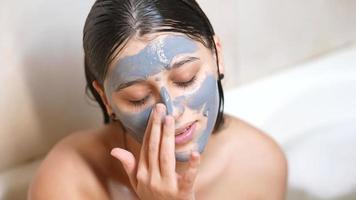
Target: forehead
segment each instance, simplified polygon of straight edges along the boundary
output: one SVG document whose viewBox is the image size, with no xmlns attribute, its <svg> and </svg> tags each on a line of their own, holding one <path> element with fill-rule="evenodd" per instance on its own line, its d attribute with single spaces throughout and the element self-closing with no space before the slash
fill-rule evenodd
<svg viewBox="0 0 356 200">
<path fill-rule="evenodd" d="M 118 78 L 122 79 L 127 78 L 127 75 L 132 75 L 130 79 L 134 78 L 133 75 L 137 78 L 143 78 L 156 73 L 164 69 L 170 69 L 173 60 L 179 59 L 180 57 L 188 55 L 197 55 L 199 48 L 199 42 L 196 41 L 182 34 L 157 34 L 152 36 L 148 36 L 138 39 L 134 38 L 129 41 L 120 54 L 112 63 L 108 71 L 109 75 L 113 73 L 119 76 Z"/>
<path fill-rule="evenodd" d="M 163 70 L 168 70 L 173 66 L 173 62 L 179 60 L 181 56 L 190 55 L 192 56 L 197 54 L 199 50 L 199 45 L 200 43 L 182 34 L 158 34 L 151 37 L 147 37 L 138 39 L 134 38 L 129 41 L 120 54 L 114 61 L 107 74 L 107 82 L 110 86 L 110 90 L 114 91 L 114 90 L 132 82 L 139 80 L 147 79 L 148 77 L 156 74 Z"/>
<path fill-rule="evenodd" d="M 174 50 L 177 49 L 177 44 L 181 47 L 194 45 L 199 47 L 203 44 L 194 40 L 183 34 L 177 33 L 154 33 L 152 34 L 147 34 L 143 36 L 139 37 L 134 37 L 129 40 L 125 46 L 117 56 L 114 60 L 114 63 L 126 57 L 132 57 L 141 53 L 151 53 L 155 52 L 164 51 L 164 53 L 184 53 Z"/>
</svg>

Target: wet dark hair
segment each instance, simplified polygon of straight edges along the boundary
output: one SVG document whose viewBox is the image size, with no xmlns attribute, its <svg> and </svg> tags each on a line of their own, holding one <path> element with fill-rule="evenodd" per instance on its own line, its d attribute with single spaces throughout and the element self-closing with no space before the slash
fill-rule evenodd
<svg viewBox="0 0 356 200">
<path fill-rule="evenodd" d="M 91 83 L 96 79 L 100 85 L 103 85 L 106 73 L 110 64 L 119 52 L 124 48 L 126 43 L 134 36 L 142 36 L 149 33 L 170 32 L 182 33 L 195 40 L 200 42 L 215 53 L 217 65 L 219 65 L 219 60 L 214 39 L 215 34 L 212 26 L 207 17 L 195 0 L 96 0 L 90 11 L 86 20 L 83 32 L 84 62 L 85 66 L 86 88 L 87 95 L 89 90 L 102 109 L 105 124 L 110 123 L 110 118 L 102 101 L 100 96 Z M 215 130 L 219 129 L 224 122 L 223 113 L 224 98 L 220 75 L 217 81 L 219 93 L 219 111 L 215 125 Z"/>
</svg>

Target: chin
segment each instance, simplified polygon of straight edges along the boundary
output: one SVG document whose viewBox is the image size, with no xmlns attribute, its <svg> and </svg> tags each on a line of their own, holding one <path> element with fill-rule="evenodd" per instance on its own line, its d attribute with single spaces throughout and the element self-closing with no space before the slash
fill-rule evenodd
<svg viewBox="0 0 356 200">
<path fill-rule="evenodd" d="M 199 137 L 202 137 L 201 136 L 200 134 L 198 138 L 193 139 L 191 142 L 187 144 L 182 147 L 176 147 L 175 158 L 176 156 L 176 161 L 181 162 L 188 162 L 190 158 L 191 153 L 192 151 L 196 151 L 200 153 L 200 154 L 203 153 L 204 148 L 201 148 L 201 145 L 198 144 Z"/>
<path fill-rule="evenodd" d="M 206 121 L 202 121 L 199 123 L 197 123 L 197 126 L 194 135 L 193 139 L 189 142 L 181 146 L 182 145 L 176 145 L 176 151 L 175 153 L 176 161 L 181 162 L 188 162 L 192 151 L 196 151 L 202 154 L 204 150 L 205 146 L 210 135 L 211 134 L 207 134 L 207 130 L 202 127 L 206 127 Z"/>
<path fill-rule="evenodd" d="M 177 152 L 175 153 L 175 157 L 177 162 L 188 162 L 190 158 L 190 153 L 192 152 L 188 151 L 186 152 Z"/>
</svg>

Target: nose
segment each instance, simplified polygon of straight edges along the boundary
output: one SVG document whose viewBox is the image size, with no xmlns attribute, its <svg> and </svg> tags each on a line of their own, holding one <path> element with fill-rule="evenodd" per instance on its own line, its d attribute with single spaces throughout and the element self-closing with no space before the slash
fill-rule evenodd
<svg viewBox="0 0 356 200">
<path fill-rule="evenodd" d="M 176 118 L 179 114 L 180 115 L 182 111 L 180 110 L 183 110 L 175 107 L 177 106 L 174 106 L 174 102 L 172 100 L 170 95 L 168 91 L 165 87 L 162 87 L 160 91 L 160 94 L 162 102 L 166 107 L 167 109 L 167 114 L 170 115 L 171 115 Z"/>
<path fill-rule="evenodd" d="M 160 91 L 160 95 L 162 100 L 162 103 L 166 106 L 167 110 L 167 114 L 170 115 L 174 114 L 173 113 L 173 104 L 170 96 L 166 88 L 164 87 L 162 87 Z"/>
</svg>

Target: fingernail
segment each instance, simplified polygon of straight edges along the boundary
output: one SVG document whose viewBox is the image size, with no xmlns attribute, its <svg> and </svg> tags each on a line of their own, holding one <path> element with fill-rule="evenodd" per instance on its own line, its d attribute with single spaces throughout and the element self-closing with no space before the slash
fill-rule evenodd
<svg viewBox="0 0 356 200">
<path fill-rule="evenodd" d="M 161 114 L 162 112 L 162 106 L 160 104 L 156 104 L 155 108 L 157 112 L 157 113 Z"/>
<path fill-rule="evenodd" d="M 166 116 L 165 106 L 162 104 L 156 104 L 157 112 L 158 113 L 161 115 L 162 119 L 163 122 L 165 116 Z"/>
</svg>

